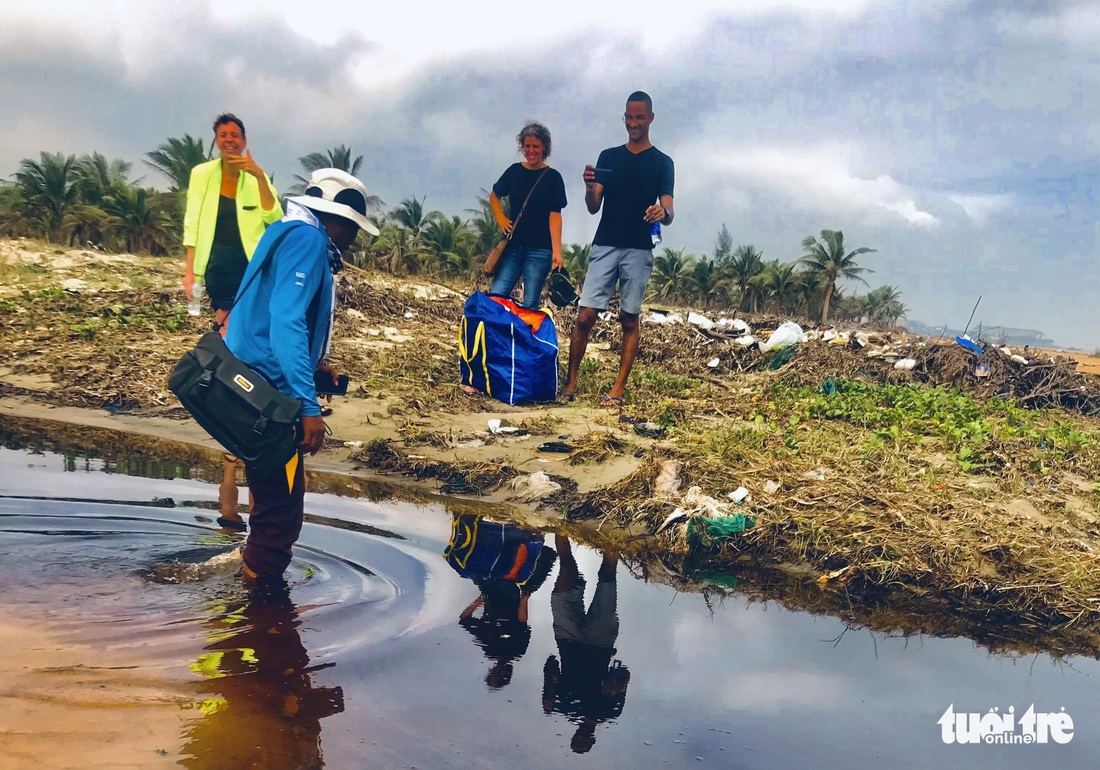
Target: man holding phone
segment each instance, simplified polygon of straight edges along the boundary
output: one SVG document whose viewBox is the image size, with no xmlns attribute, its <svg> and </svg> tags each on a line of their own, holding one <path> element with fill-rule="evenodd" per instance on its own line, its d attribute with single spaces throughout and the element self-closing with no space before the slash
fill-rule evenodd
<svg viewBox="0 0 1100 770">
<path fill-rule="evenodd" d="M 653 223 L 669 226 L 673 220 L 674 165 L 671 158 L 656 148 L 649 139 L 649 129 L 654 119 L 651 97 L 646 92 L 637 91 L 628 96 L 623 120 L 628 134 L 628 143 L 601 151 L 596 165 L 586 165 L 583 177 L 586 185 L 585 202 L 590 214 L 603 213 L 593 243 L 571 339 L 567 380 L 561 390 L 560 401 L 573 401 L 579 371 L 592 329 L 600 312 L 606 310 L 617 284 L 620 296 L 620 322 L 623 332 L 618 376 L 608 393 L 599 402 L 600 407 L 611 408 L 623 406 L 626 386 L 640 341 L 639 317 L 645 291 L 653 266 L 654 240 L 650 231 Z"/>
</svg>

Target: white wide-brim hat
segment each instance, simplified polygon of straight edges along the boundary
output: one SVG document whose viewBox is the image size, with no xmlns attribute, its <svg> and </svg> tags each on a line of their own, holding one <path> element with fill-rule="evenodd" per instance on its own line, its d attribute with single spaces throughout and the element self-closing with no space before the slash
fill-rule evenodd
<svg viewBox="0 0 1100 770">
<path fill-rule="evenodd" d="M 325 168 L 314 171 L 311 176 L 304 195 L 291 197 L 288 199 L 314 211 L 333 214 L 352 221 L 361 229 L 374 236 L 379 235 L 379 229 L 366 217 L 367 205 L 367 192 L 365 186 L 357 178 L 346 172 L 335 168 Z"/>
</svg>

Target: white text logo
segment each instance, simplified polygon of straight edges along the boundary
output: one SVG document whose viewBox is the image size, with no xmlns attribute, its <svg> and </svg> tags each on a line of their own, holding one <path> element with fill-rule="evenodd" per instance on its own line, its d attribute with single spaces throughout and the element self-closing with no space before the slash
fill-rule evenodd
<svg viewBox="0 0 1100 770">
<path fill-rule="evenodd" d="M 1017 721 L 1014 707 L 1010 706 L 1007 712 L 1001 713 L 996 706 L 986 713 L 956 713 L 951 704 L 937 722 L 941 727 L 941 738 L 945 744 L 1028 744 L 1053 742 L 1064 745 L 1073 739 L 1073 720 L 1063 707 L 1059 712 L 1048 713 L 1035 711 L 1033 703 Z"/>
</svg>

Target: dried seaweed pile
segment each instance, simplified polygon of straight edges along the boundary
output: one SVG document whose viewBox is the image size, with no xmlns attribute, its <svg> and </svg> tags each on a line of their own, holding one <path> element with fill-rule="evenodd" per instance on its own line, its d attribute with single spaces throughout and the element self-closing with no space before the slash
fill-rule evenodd
<svg viewBox="0 0 1100 770">
<path fill-rule="evenodd" d="M 957 388 L 983 398 L 995 396 L 1014 399 L 1030 409 L 1058 408 L 1090 416 L 1100 414 L 1100 377 L 1080 373 L 1071 359 L 1041 357 L 1022 364 L 986 343 L 986 354 L 979 356 L 953 343 L 928 343 L 917 338 L 899 339 L 893 335 L 879 334 L 875 342 L 839 344 L 813 340 L 798 346 L 787 362 L 777 367 L 783 380 L 791 384 L 817 386 L 830 377 L 878 382 L 913 383 Z M 772 368 L 783 351 L 764 352 L 756 345 L 743 346 L 728 336 L 683 323 L 645 324 L 637 361 L 646 365 L 659 366 L 663 372 L 694 377 L 725 377 Z M 617 352 L 620 338 L 614 321 L 602 321 L 593 339 L 610 339 L 612 351 Z M 769 318 L 749 317 L 755 329 L 766 330 L 757 336 L 766 339 Z M 916 362 L 911 370 L 895 369 L 896 361 L 910 357 Z"/>
<path fill-rule="evenodd" d="M 380 281 L 374 280 L 370 274 L 349 266 L 341 273 L 338 285 L 338 305 L 341 310 L 354 310 L 363 314 L 366 318 L 379 323 L 384 322 L 388 324 L 404 318 L 409 314 L 423 322 L 432 321 L 446 323 L 456 323 L 461 316 L 463 300 L 445 287 L 434 287 L 441 296 L 435 299 L 417 297 L 414 292 L 382 285 Z"/>
<path fill-rule="evenodd" d="M 53 291 L 22 294 L 7 312 L 0 312 L 0 335 L 4 350 L 0 360 L 20 374 L 41 375 L 51 383 L 51 389 L 42 397 L 56 403 L 124 411 L 173 411 L 178 405 L 167 389 L 167 377 L 181 354 L 192 346 L 200 329 L 188 322 L 185 310 L 171 293 L 152 290 L 122 290 L 85 293 Z"/>
</svg>

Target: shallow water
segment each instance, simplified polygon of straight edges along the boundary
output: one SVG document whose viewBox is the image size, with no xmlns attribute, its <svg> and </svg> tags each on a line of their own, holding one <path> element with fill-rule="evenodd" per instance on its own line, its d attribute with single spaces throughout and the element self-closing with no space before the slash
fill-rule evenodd
<svg viewBox="0 0 1100 770">
<path fill-rule="evenodd" d="M 452 516 L 444 507 L 307 495 L 307 522 L 284 590 L 250 591 L 241 586 L 232 565 L 201 567 L 208 559 L 229 553 L 240 541 L 215 532 L 210 505 L 217 487 L 198 480 L 135 477 L 115 472 L 121 465 L 19 449 L 0 449 L 0 609 L 10 621 L 44 623 L 53 636 L 155 675 L 177 726 L 163 739 L 160 758 L 190 768 L 508 767 L 549 768 L 578 765 L 603 768 L 685 767 L 748 768 L 1096 767 L 1100 762 L 1100 664 L 1095 659 L 994 656 L 965 639 L 896 638 L 845 627 L 841 621 L 733 598 L 720 602 L 634 579 L 622 562 L 615 566 L 618 628 L 608 684 L 588 687 L 578 708 L 564 697 L 544 699 L 549 657 L 561 658 L 550 600 L 564 560 L 529 600 L 530 641 L 513 649 L 510 681 L 458 618 L 480 592 L 441 558 L 451 534 Z M 1066 713 L 1073 719 L 1072 741 L 1031 745 L 945 745 L 938 720 L 952 703 L 956 713 L 1015 710 Z M 52 741 L 57 725 L 15 730 L 9 718 L 37 693 L 8 691 L 0 683 L 0 746 Z M 586 606 L 595 592 L 602 554 L 573 546 L 579 572 L 587 579 Z M 185 582 L 163 582 L 165 564 Z M 0 758 L 0 768 L 21 767 L 18 760 Z"/>
</svg>

